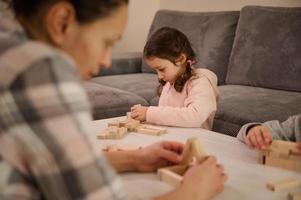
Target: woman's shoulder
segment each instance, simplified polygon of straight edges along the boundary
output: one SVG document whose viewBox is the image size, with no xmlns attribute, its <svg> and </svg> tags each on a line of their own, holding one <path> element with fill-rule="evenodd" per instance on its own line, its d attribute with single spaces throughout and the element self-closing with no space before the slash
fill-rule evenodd
<svg viewBox="0 0 301 200">
<path fill-rule="evenodd" d="M 1 78 L 1 86 L 9 85 L 15 80 L 19 77 L 24 75 L 31 76 L 42 76 L 44 72 L 49 71 L 47 72 L 53 71 L 57 74 L 65 73 L 63 71 L 75 71 L 75 66 L 71 58 L 70 58 L 61 51 L 41 42 L 37 42 L 33 40 L 25 39 L 18 35 L 14 34 L 6 35 L 2 34 L 0 37 L 0 44 L 6 44 L 1 48 L 0 55 L 0 70 Z"/>
</svg>

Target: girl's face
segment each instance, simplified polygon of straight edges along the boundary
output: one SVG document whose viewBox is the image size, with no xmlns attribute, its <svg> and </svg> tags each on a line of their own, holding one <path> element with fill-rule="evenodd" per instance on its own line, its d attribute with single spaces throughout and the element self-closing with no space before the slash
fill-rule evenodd
<svg viewBox="0 0 301 200">
<path fill-rule="evenodd" d="M 180 62 L 176 62 L 176 64 L 173 63 L 167 59 L 163 59 L 156 57 L 146 58 L 146 63 L 153 69 L 157 72 L 159 79 L 163 80 L 166 82 L 170 82 L 168 83 L 173 84 L 176 80 L 179 74 L 181 73 L 182 69 L 182 63 Z"/>
<path fill-rule="evenodd" d="M 78 70 L 83 80 L 88 80 L 94 75 L 98 75 L 100 68 L 108 68 L 111 64 L 111 51 L 114 43 L 120 39 L 123 32 L 125 28 L 127 22 L 128 12 L 128 6 L 121 6 L 108 17 L 100 19 L 94 22 L 85 25 L 75 24 L 70 32 L 69 36 L 61 47 L 64 51 L 68 53 L 76 61 Z"/>
</svg>

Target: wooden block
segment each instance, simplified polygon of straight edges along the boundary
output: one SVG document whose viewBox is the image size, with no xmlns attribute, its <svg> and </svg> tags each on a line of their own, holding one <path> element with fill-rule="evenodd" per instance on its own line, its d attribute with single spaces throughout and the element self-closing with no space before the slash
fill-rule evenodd
<svg viewBox="0 0 301 200">
<path fill-rule="evenodd" d="M 290 192 L 288 195 L 288 199 L 291 200 L 301 200 L 301 191 L 296 191 L 298 192 Z"/>
<path fill-rule="evenodd" d="M 165 182 L 170 185 L 174 187 L 176 187 L 180 185 L 183 179 L 183 176 L 186 171 L 188 168 L 188 166 L 182 165 L 177 165 L 173 166 L 164 168 L 160 168 L 158 171 L 158 174 L 161 181 Z"/>
<path fill-rule="evenodd" d="M 114 121 L 110 121 L 108 124 L 109 127 L 112 126 L 120 127 L 120 123 L 119 120 L 112 120 Z"/>
<path fill-rule="evenodd" d="M 148 129 L 152 129 L 160 131 L 160 134 L 166 134 L 167 133 L 167 129 L 162 127 L 160 127 L 149 125 L 144 126 Z"/>
<path fill-rule="evenodd" d="M 140 123 L 138 120 L 131 119 L 130 121 L 129 119 L 129 122 L 125 124 L 125 127 L 130 131 L 134 131 L 136 128 L 137 127 L 141 124 Z"/>
<path fill-rule="evenodd" d="M 160 130 L 157 130 L 145 128 L 138 128 L 137 131 L 139 133 L 150 135 L 156 136 L 160 136 L 161 134 L 160 135 Z"/>
<path fill-rule="evenodd" d="M 97 136 L 98 139 L 119 139 L 123 138 L 126 134 L 127 133 L 127 129 L 123 127 L 119 128 L 114 126 L 113 127 L 109 127 L 105 129 L 99 134 Z"/>
<path fill-rule="evenodd" d="M 270 152 L 270 153 L 265 159 L 266 165 L 283 168 L 286 169 L 295 171 L 300 172 L 301 172 L 301 160 L 297 160 L 291 159 L 295 157 L 283 157 L 279 156 L 279 154 L 274 152 Z"/>
<path fill-rule="evenodd" d="M 126 124 L 129 123 L 130 120 L 126 119 L 127 120 L 120 121 L 120 125 L 121 127 L 125 127 Z"/>
<path fill-rule="evenodd" d="M 123 127 L 119 127 L 121 128 L 118 128 L 118 135 L 121 137 L 125 136 L 127 133 L 127 128 Z"/>
<path fill-rule="evenodd" d="M 279 191 L 289 189 L 295 188 L 301 185 L 301 181 L 297 179 L 293 178 L 288 178 L 278 181 L 274 181 L 268 182 L 266 186 L 267 186 L 267 188 L 273 191 Z"/>
<path fill-rule="evenodd" d="M 262 151 L 259 151 L 258 156 L 258 162 L 261 164 L 265 165 L 266 163 L 266 157 L 269 153 L 269 151 L 264 150 L 260 150 Z"/>
<path fill-rule="evenodd" d="M 287 154 L 295 153 L 299 151 L 298 150 L 296 146 L 296 142 L 292 142 L 280 140 L 273 140 L 269 147 L 267 148 L 270 150 L 274 152 L 282 153 Z"/>
<path fill-rule="evenodd" d="M 195 157 L 198 163 L 199 163 L 203 162 L 206 158 L 207 157 L 206 154 L 203 149 L 202 146 L 200 139 L 196 138 L 189 138 L 186 142 L 186 144 L 184 150 L 182 154 L 183 159 L 180 164 L 184 164 L 188 165 L 192 160 Z"/>
<path fill-rule="evenodd" d="M 192 153 L 194 157 L 195 157 L 198 163 L 200 163 L 204 161 L 207 157 L 207 156 L 203 148 L 203 146 L 200 140 L 201 139 L 194 139 L 191 144 Z"/>
</svg>

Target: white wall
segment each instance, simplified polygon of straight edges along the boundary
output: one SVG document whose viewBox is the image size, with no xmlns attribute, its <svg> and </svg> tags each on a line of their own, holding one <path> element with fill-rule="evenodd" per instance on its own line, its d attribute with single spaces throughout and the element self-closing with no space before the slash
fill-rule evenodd
<svg viewBox="0 0 301 200">
<path fill-rule="evenodd" d="M 240 10 L 243 6 L 248 5 L 274 6 L 291 7 L 301 7 L 301 0 L 130 0 L 129 12 L 129 23 L 122 40 L 115 46 L 114 52 L 141 52 L 145 43 L 148 32 L 152 21 L 156 11 L 160 9 L 180 10 L 187 11 L 211 11 L 234 10 Z"/>
</svg>

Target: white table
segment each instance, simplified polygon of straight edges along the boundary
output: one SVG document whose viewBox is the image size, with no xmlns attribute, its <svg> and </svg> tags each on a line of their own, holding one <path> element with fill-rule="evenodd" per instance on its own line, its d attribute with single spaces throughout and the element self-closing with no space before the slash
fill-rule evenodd
<svg viewBox="0 0 301 200">
<path fill-rule="evenodd" d="M 94 134 L 89 136 L 95 147 L 100 149 L 101 144 L 131 144 L 144 146 L 162 140 L 170 140 L 179 141 L 185 143 L 187 138 L 192 137 L 197 137 L 201 139 L 207 153 L 211 155 L 215 155 L 220 163 L 224 165 L 226 173 L 228 174 L 229 178 L 225 185 L 225 189 L 223 193 L 217 196 L 216 199 L 227 199 L 232 200 L 236 199 L 240 200 L 245 199 L 265 199 L 287 199 L 288 191 L 282 192 L 272 192 L 266 189 L 266 182 L 272 180 L 277 180 L 288 177 L 301 178 L 301 174 L 283 169 L 257 164 L 257 152 L 249 150 L 246 146 L 233 137 L 198 128 L 180 128 L 168 127 L 168 134 L 160 136 L 152 136 L 136 133 L 131 133 L 121 140 L 96 140 L 96 134 L 107 126 L 107 122 L 113 119 L 103 120 L 93 121 L 91 124 Z M 121 175 L 125 186 L 130 196 L 134 196 L 138 199 L 144 199 L 162 194 L 172 189 L 169 185 L 159 181 L 158 177 L 156 173 L 125 173 Z"/>
</svg>

